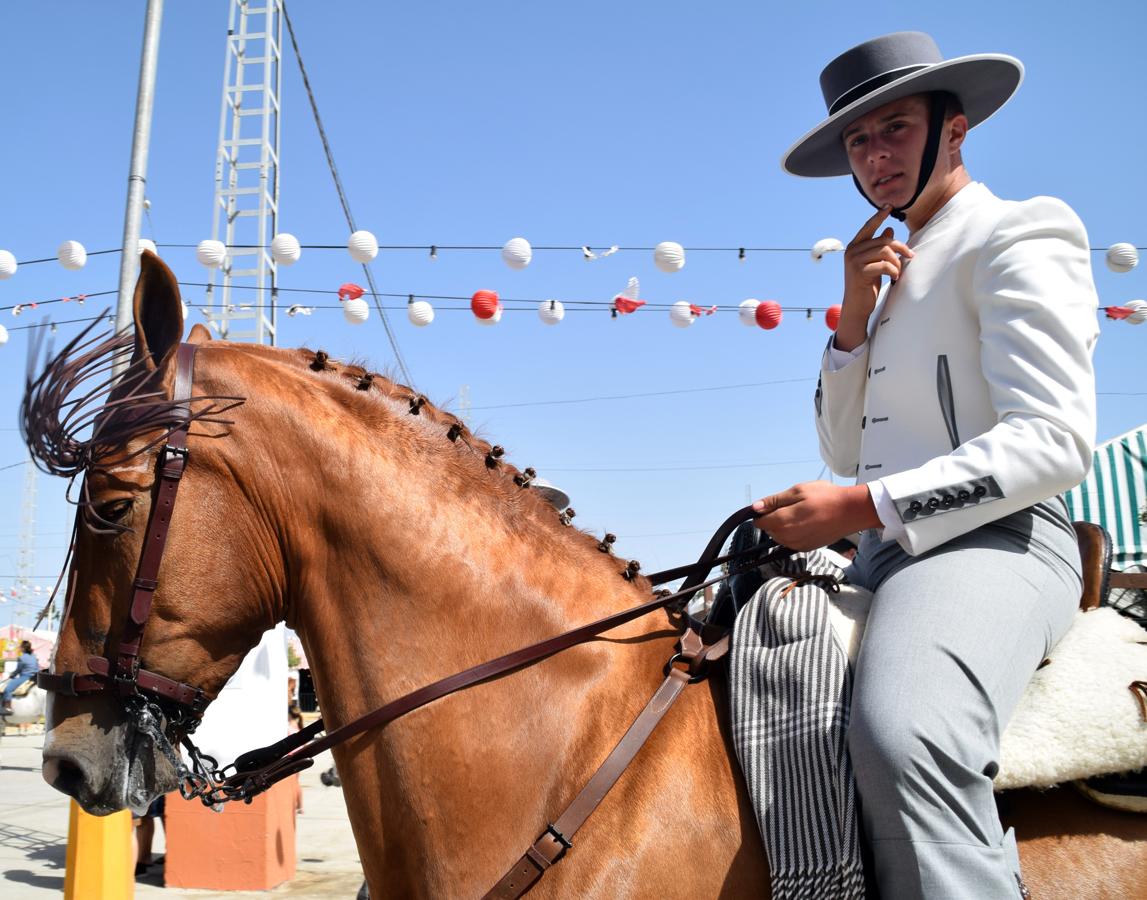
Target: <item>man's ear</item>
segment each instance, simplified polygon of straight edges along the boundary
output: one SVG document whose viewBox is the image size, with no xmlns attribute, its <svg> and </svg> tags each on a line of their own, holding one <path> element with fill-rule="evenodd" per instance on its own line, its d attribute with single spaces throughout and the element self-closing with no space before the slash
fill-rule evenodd
<svg viewBox="0 0 1147 900">
<path fill-rule="evenodd" d="M 946 123 L 948 130 L 948 139 L 947 144 L 949 153 L 954 154 L 959 153 L 969 128 L 968 118 L 963 114 L 958 114 L 951 119 Z"/>
<path fill-rule="evenodd" d="M 140 256 L 140 272 L 133 299 L 133 314 L 135 330 L 135 343 L 132 361 L 146 360 L 145 367 L 151 371 L 156 371 L 179 344 L 183 329 L 183 317 L 181 299 L 175 277 L 169 268 L 153 253 L 145 249 Z"/>
</svg>

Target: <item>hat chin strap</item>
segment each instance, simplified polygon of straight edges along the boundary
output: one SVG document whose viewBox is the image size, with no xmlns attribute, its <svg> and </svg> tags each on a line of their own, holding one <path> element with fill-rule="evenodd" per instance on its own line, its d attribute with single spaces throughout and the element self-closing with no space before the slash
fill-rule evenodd
<svg viewBox="0 0 1147 900">
<path fill-rule="evenodd" d="M 924 189 L 933 172 L 938 153 L 943 128 L 945 109 L 944 97 L 941 93 L 935 92 L 930 94 L 930 115 L 928 136 L 922 157 L 916 190 L 909 201 L 902 206 L 894 208 L 889 215 L 902 222 L 906 219 L 907 211 L 916 201 Z M 858 190 L 870 204 L 879 209 L 881 205 L 873 201 L 864 190 L 854 173 L 852 178 Z"/>
</svg>

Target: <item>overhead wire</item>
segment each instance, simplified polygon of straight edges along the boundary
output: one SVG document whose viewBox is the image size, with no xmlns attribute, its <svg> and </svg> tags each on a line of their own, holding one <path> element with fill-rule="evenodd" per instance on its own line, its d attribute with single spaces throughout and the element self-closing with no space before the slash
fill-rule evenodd
<svg viewBox="0 0 1147 900">
<path fill-rule="evenodd" d="M 285 0 L 281 6 L 283 16 L 302 78 L 304 86 L 336 189 L 348 226 L 352 233 L 358 230 L 336 166 L 332 150 L 323 125 L 317 104 L 301 54 Z M 413 384 L 413 380 L 400 351 L 396 337 L 391 327 L 385 311 L 375 296 L 375 305 L 377 309 L 397 364 L 407 384 Z M 369 264 L 363 263 L 363 269 L 373 296 L 377 291 Z"/>
</svg>

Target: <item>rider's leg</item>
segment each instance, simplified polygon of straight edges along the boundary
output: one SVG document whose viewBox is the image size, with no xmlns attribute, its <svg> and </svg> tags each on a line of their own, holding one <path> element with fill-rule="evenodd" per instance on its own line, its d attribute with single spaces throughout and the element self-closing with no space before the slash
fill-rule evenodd
<svg viewBox="0 0 1147 900">
<path fill-rule="evenodd" d="M 35 677 L 34 673 L 17 676 L 9 679 L 4 688 L 2 694 L 2 705 L 6 710 L 10 707 L 12 696 L 15 690 L 24 683 Z"/>
<path fill-rule="evenodd" d="M 862 545 L 858 574 L 875 592 L 854 682 L 849 745 L 881 896 L 893 900 L 927 897 L 985 900 L 1019 897 L 1014 837 L 1002 833 L 990 780 L 998 768 L 999 738 L 1035 669 L 1071 624 L 1080 596 L 1079 562 L 1074 535 L 1060 507 L 1041 506 L 1039 513 L 1022 512 L 958 538 L 920 557 L 910 557 L 896 544 L 879 544 L 871 535 Z"/>
</svg>

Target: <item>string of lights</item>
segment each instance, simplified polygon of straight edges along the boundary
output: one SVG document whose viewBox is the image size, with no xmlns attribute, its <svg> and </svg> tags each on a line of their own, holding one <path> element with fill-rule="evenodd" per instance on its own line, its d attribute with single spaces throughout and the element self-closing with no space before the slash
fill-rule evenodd
<svg viewBox="0 0 1147 900">
<path fill-rule="evenodd" d="M 505 245 L 483 244 L 378 244 L 378 251 L 418 251 L 435 257 L 441 251 L 476 251 L 481 252 L 502 251 Z M 682 248 L 688 252 L 711 253 L 726 253 L 744 255 L 751 253 L 809 253 L 811 245 L 805 246 L 691 246 Z M 531 250 L 546 252 L 573 252 L 584 253 L 587 249 L 596 252 L 653 252 L 658 249 L 654 246 L 631 246 L 586 244 L 580 245 L 557 244 L 553 245 L 531 245 Z M 325 251 L 347 251 L 347 244 L 318 243 L 312 244 L 298 243 L 299 249 Z M 156 248 L 183 249 L 196 249 L 199 244 L 176 242 L 156 242 Z M 26 266 L 60 261 L 57 256 L 17 261 L 20 266 Z M 255 249 L 272 250 L 269 245 L 236 243 L 225 249 Z M 87 252 L 88 257 L 122 252 L 122 248 L 113 248 Z M 1127 244 L 1130 248 L 1140 252 L 1147 251 L 1147 246 Z M 1090 252 L 1106 252 L 1110 247 L 1092 246 Z"/>
</svg>

